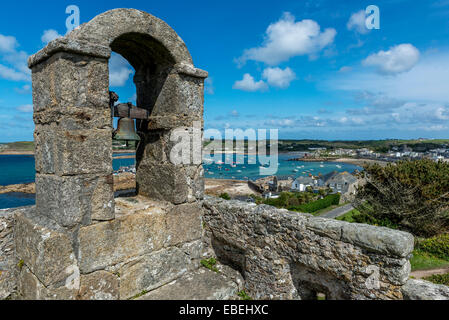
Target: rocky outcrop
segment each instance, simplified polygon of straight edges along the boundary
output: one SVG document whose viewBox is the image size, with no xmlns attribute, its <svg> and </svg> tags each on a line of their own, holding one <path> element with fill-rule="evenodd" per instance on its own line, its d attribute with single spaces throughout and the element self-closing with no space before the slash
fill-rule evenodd
<svg viewBox="0 0 449 320">
<path fill-rule="evenodd" d="M 220 261 L 230 265 L 241 272 L 245 280 L 245 291 L 255 299 L 315 299 L 318 293 L 324 293 L 328 299 L 403 299 L 401 288 L 407 281 L 410 271 L 409 257 L 414 245 L 413 235 L 389 229 L 320 218 L 263 205 L 259 206 L 235 201 L 226 201 L 218 198 L 206 197 L 204 204 L 206 210 L 204 219 L 208 237 L 207 241 Z"/>
<path fill-rule="evenodd" d="M 409 279 L 406 283 L 402 288 L 402 292 L 405 300 L 449 300 L 449 287 L 445 285 L 440 285 L 429 282 L 423 280 Z"/>
</svg>

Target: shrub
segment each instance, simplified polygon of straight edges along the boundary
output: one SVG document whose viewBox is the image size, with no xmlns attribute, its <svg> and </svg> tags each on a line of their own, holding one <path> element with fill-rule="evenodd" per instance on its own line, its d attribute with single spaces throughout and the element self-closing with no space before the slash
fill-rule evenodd
<svg viewBox="0 0 449 320">
<path fill-rule="evenodd" d="M 228 193 L 221 193 L 219 197 L 225 200 L 231 200 L 231 198 Z"/>
<path fill-rule="evenodd" d="M 449 233 L 448 233 L 426 239 L 422 240 L 418 240 L 416 248 L 422 251 L 429 253 L 438 258 L 443 259 L 449 261 Z"/>
<path fill-rule="evenodd" d="M 436 284 L 440 284 L 444 285 L 449 286 L 449 274 L 436 274 L 431 276 L 423 278 L 423 279 L 431 282 Z"/>
<path fill-rule="evenodd" d="M 449 228 L 449 163 L 432 161 L 428 159 L 411 161 L 401 161 L 382 167 L 377 164 L 366 164 L 361 175 L 365 179 L 366 183 L 358 189 L 353 205 L 363 214 L 371 216 L 377 220 L 389 223 L 419 236 L 429 237 L 447 232 Z"/>
</svg>

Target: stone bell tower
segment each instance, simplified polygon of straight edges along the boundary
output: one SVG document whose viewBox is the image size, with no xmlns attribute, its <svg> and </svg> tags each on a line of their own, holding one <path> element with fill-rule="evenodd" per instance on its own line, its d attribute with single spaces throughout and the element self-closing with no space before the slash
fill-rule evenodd
<svg viewBox="0 0 449 320">
<path fill-rule="evenodd" d="M 169 156 L 175 143 L 170 139 L 172 132 L 181 128 L 189 132 L 194 123 L 203 125 L 203 95 L 206 72 L 195 68 L 190 55 L 183 41 L 165 22 L 147 13 L 131 9 L 115 9 L 102 14 L 63 37 L 53 41 L 29 59 L 32 75 L 35 130 L 36 186 L 36 209 L 17 215 L 15 237 L 17 255 L 20 260 L 19 293 L 25 299 L 127 299 L 152 290 L 197 267 L 201 252 L 203 180 L 202 164 L 173 164 Z M 137 197 L 114 200 L 112 157 L 112 125 L 109 98 L 109 77 L 108 62 L 112 50 L 120 54 L 137 70 L 134 79 L 137 91 L 137 107 L 146 110 L 146 116 L 138 118 L 138 130 L 142 140 L 137 151 Z"/>
</svg>

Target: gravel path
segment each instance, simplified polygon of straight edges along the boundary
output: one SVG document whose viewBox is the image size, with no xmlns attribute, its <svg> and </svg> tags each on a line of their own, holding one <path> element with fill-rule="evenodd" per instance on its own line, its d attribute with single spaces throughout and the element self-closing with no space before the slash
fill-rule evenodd
<svg viewBox="0 0 449 320">
<path fill-rule="evenodd" d="M 410 276 L 412 276 L 417 279 L 419 279 L 430 276 L 436 274 L 445 274 L 449 273 L 449 268 L 437 268 L 439 269 L 422 270 L 418 270 L 411 272 Z"/>
<path fill-rule="evenodd" d="M 351 203 L 343 206 L 330 211 L 323 214 L 318 217 L 329 218 L 334 219 L 343 215 L 354 209 L 354 208 Z"/>
</svg>

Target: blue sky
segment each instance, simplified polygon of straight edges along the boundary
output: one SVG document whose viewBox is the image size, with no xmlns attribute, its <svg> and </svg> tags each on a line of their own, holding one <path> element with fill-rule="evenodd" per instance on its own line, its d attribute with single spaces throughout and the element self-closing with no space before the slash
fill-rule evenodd
<svg viewBox="0 0 449 320">
<path fill-rule="evenodd" d="M 449 0 L 415 1 L 396 0 L 382 1 L 338 1 L 326 0 L 304 1 L 123 1 L 112 0 L 108 1 L 47 1 L 38 3 L 34 1 L 2 2 L 0 16 L 0 141 L 33 140 L 31 84 L 29 72 L 26 67 L 26 58 L 45 46 L 47 40 L 66 33 L 66 7 L 73 4 L 79 6 L 82 24 L 105 10 L 122 7 L 141 9 L 166 21 L 185 41 L 197 67 L 208 71 L 210 75 L 206 85 L 205 104 L 205 128 L 278 128 L 280 138 L 317 139 L 373 139 L 396 138 L 449 138 Z M 132 101 L 135 90 L 132 80 L 133 69 L 118 55 L 111 59 L 111 89 L 119 93 L 121 102 Z M 363 12 L 368 5 L 377 5 L 380 10 L 380 30 L 368 30 L 364 25 L 365 16 Z"/>
</svg>

